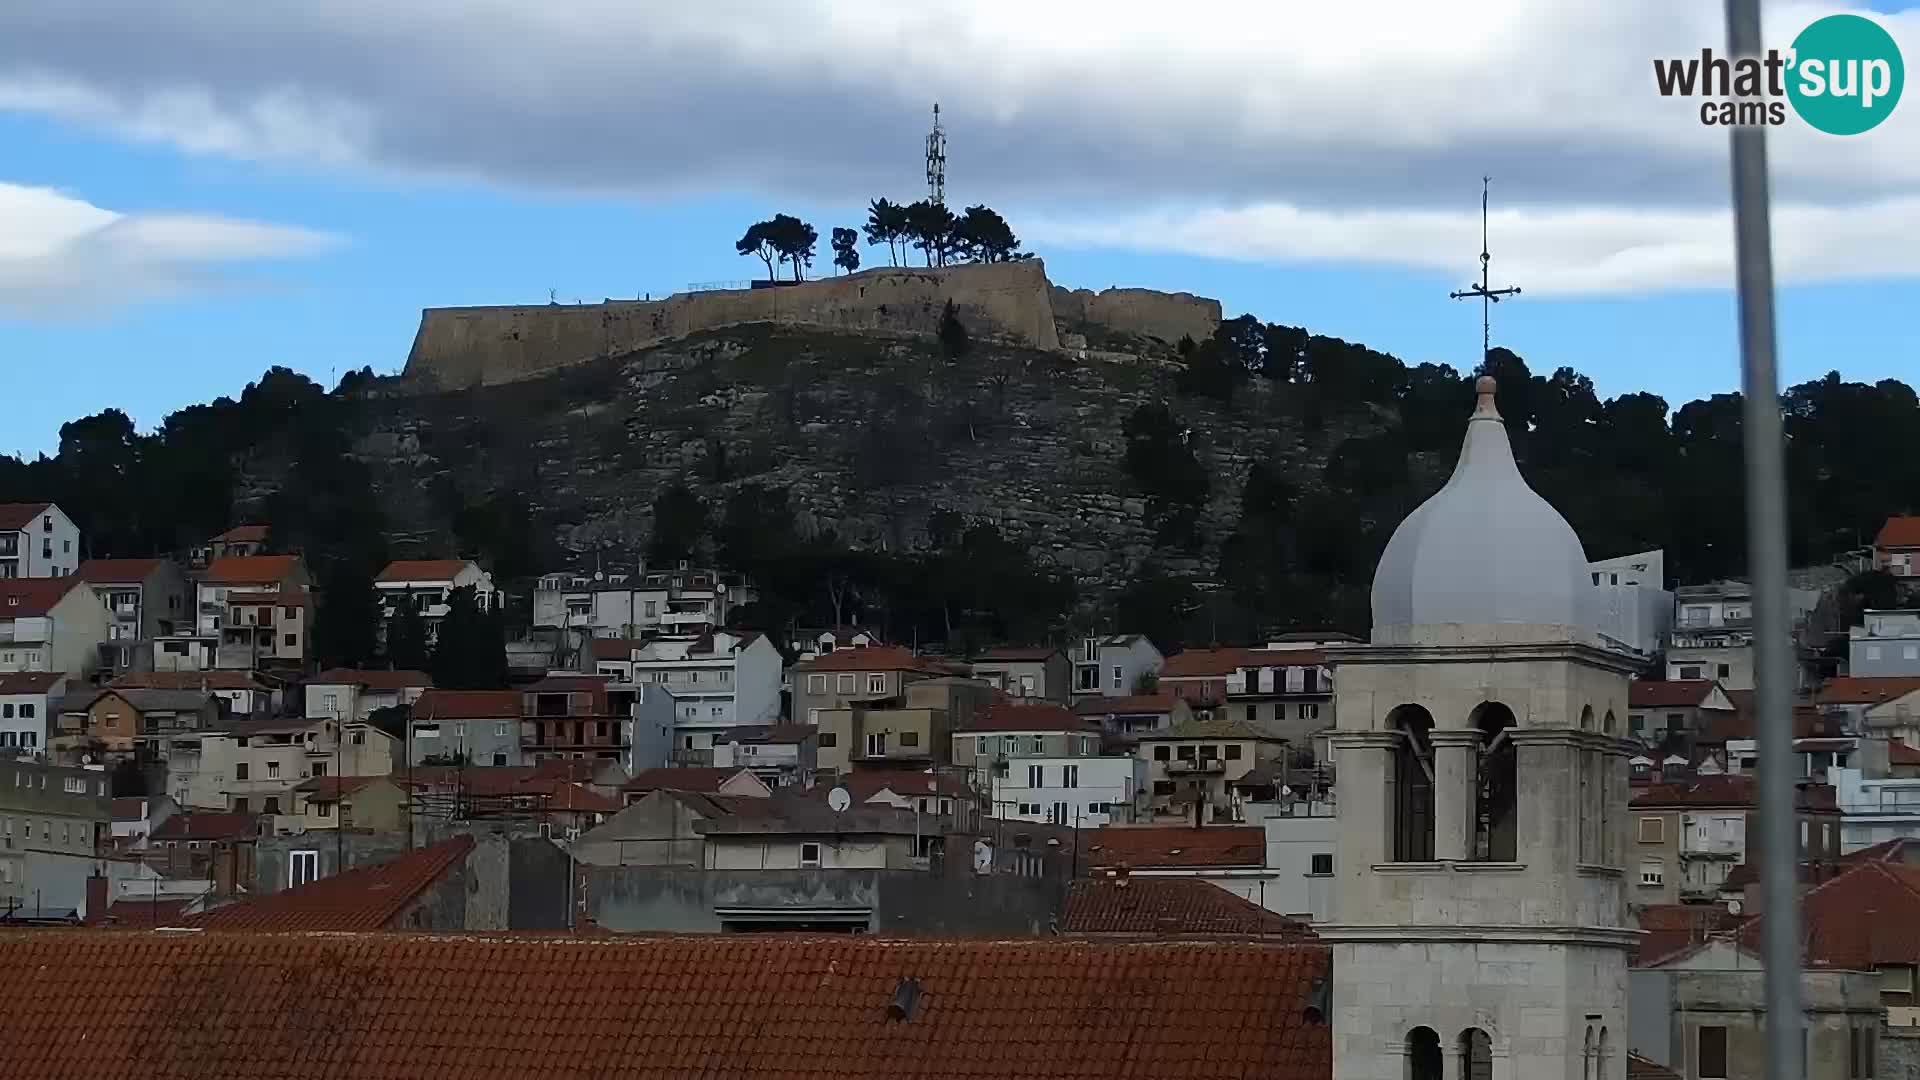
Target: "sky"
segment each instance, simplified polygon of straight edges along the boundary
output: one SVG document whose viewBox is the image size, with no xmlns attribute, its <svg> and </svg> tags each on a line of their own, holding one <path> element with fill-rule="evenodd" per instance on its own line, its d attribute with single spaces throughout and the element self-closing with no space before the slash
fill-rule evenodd
<svg viewBox="0 0 1920 1080">
<path fill-rule="evenodd" d="M 1461 10 L 1427 0 L 1315 3 L 950 0 L 707 0 L 699 5 L 602 0 L 340 0 L 300 6 L 275 0 L 13 0 L 0 7 L 0 364 L 6 378 L 0 452 L 52 452 L 62 422 L 113 406 L 149 429 L 178 407 L 237 392 L 271 365 L 292 366 L 331 386 L 347 369 L 400 370 L 424 306 L 655 296 L 760 270 L 732 246 L 748 223 L 784 210 L 828 229 L 860 224 L 869 199 L 923 196 L 923 139 L 937 100 L 949 135 L 948 202 L 999 208 L 1059 285 L 1142 286 L 1216 296 L 1225 309 L 1468 370 L 1479 355 L 1479 308 L 1446 296 L 1478 277 L 1480 177 L 1493 175 L 1492 282 L 1525 290 L 1496 309 L 1493 337 L 1541 371 L 1572 365 L 1608 396 L 1649 389 L 1675 403 L 1738 387 L 1726 134 L 1700 124 L 1696 104 L 1657 96 L 1651 60 L 1694 55 L 1724 39 L 1720 4 L 1706 0 L 1620 0 L 1601 6 L 1534 0 Z M 1920 276 L 1920 103 L 1907 103 L 1866 135 L 1827 137 L 1794 119 L 1770 131 L 1782 378 L 1920 379 L 1914 316 Z M 1814 17 L 1864 7 L 1767 3 L 1765 40 L 1782 49 Z M 1920 9 L 1879 2 L 1870 14 L 1920 58 Z"/>
</svg>

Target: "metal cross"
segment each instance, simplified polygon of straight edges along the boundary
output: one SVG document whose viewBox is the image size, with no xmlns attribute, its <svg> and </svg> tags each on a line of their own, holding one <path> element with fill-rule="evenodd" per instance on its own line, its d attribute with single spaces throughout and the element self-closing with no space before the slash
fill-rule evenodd
<svg viewBox="0 0 1920 1080">
<path fill-rule="evenodd" d="M 1450 299 L 1481 298 L 1483 307 L 1483 365 L 1490 351 L 1490 304 L 1499 302 L 1502 297 L 1521 295 L 1522 289 L 1516 286 L 1495 290 L 1489 288 L 1489 271 L 1490 257 L 1487 238 L 1488 194 L 1490 187 L 1490 177 L 1483 177 L 1483 249 L 1480 255 L 1482 274 L 1481 282 L 1464 290 L 1450 293 Z"/>
</svg>

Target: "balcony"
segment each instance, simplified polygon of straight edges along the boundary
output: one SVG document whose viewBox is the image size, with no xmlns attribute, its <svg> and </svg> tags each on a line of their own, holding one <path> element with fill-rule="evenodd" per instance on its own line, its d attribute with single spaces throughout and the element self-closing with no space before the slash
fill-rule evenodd
<svg viewBox="0 0 1920 1080">
<path fill-rule="evenodd" d="M 713 749 L 676 749 L 669 752 L 669 764 L 678 767 L 691 767 L 704 768 L 713 766 L 714 754 Z"/>
<path fill-rule="evenodd" d="M 1214 758 L 1201 760 L 1175 760 L 1166 763 L 1167 771 L 1170 775 L 1219 775 L 1225 772 L 1226 763 L 1224 759 Z"/>
<path fill-rule="evenodd" d="M 670 627 L 705 626 L 715 621 L 710 612 L 703 610 L 695 611 L 666 611 L 659 616 L 660 625 Z"/>
</svg>

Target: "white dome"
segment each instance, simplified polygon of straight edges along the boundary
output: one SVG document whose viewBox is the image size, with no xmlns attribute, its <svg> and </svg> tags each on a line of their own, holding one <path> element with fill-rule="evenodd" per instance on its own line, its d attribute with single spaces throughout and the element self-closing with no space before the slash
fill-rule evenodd
<svg viewBox="0 0 1920 1080">
<path fill-rule="evenodd" d="M 1564 518 L 1526 484 L 1514 461 L 1508 435 L 1494 402 L 1495 380 L 1483 376 L 1477 383 L 1478 402 L 1469 422 L 1458 463 L 1447 484 L 1401 523 L 1383 552 L 1372 587 L 1373 642 L 1380 644 L 1461 644 L 1582 640 L 1593 637 L 1587 558 L 1577 535 Z"/>
</svg>

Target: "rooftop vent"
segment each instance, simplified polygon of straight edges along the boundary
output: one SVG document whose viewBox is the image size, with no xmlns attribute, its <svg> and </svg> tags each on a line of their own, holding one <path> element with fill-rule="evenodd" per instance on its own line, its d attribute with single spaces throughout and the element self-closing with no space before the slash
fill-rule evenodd
<svg viewBox="0 0 1920 1080">
<path fill-rule="evenodd" d="M 1309 990 L 1303 1014 L 1308 1023 L 1320 1024 L 1325 1023 L 1330 1000 L 1330 982 L 1325 976 L 1314 977 Z"/>
<path fill-rule="evenodd" d="M 888 1008 L 889 1019 L 905 1022 L 912 1018 L 920 997 L 921 991 L 917 980 L 912 978 L 900 978 L 893 999 Z"/>
</svg>

